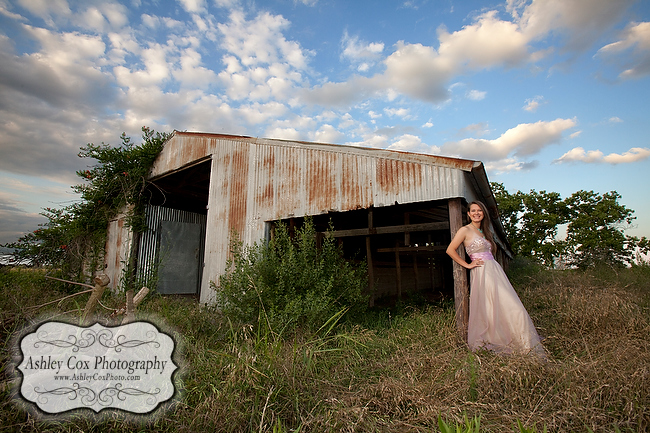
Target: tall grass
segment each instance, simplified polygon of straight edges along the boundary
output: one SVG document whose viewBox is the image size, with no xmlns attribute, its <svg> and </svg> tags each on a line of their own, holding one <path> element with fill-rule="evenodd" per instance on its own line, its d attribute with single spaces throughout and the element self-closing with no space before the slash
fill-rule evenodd
<svg viewBox="0 0 650 433">
<path fill-rule="evenodd" d="M 34 418 L 10 397 L 15 390 L 8 373 L 12 337 L 35 315 L 28 307 L 63 295 L 63 288 L 44 282 L 40 274 L 20 269 L 0 273 L 0 305 L 2 309 L 2 387 L 0 403 L 0 431 L 104 432 L 109 431 L 329 432 L 400 432 L 405 431 L 558 432 L 646 432 L 650 427 L 650 269 L 646 267 L 588 272 L 542 270 L 525 265 L 511 268 L 511 279 L 539 330 L 551 355 L 547 362 L 524 356 L 500 356 L 487 352 L 471 353 L 456 333 L 452 306 L 446 305 L 369 312 L 364 325 L 329 327 L 336 319 L 317 331 L 299 329 L 289 338 L 281 337 L 261 321 L 254 327 L 230 322 L 212 309 L 183 298 L 151 296 L 141 308 L 141 314 L 156 318 L 175 333 L 182 370 L 177 380 L 178 399 L 155 417 L 141 418 L 118 412 L 96 419 L 83 412 L 78 416 L 45 420 Z M 51 306 L 48 314 L 70 309 L 71 305 Z"/>
</svg>

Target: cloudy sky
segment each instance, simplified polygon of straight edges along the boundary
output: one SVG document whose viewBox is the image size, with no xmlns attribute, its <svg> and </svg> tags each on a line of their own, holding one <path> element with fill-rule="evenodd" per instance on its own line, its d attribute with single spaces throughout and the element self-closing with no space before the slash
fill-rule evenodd
<svg viewBox="0 0 650 433">
<path fill-rule="evenodd" d="M 636 211 L 636 225 L 627 234 L 650 237 L 650 2 L 643 0 L 376 0 L 0 0 L 0 243 L 12 241 L 44 220 L 38 213 L 45 207 L 63 207 L 77 200 L 69 187 L 79 181 L 74 172 L 91 162 L 76 157 L 80 147 L 89 142 L 119 144 L 122 131 L 139 141 L 142 125 L 161 131 L 196 131 L 303 140 L 446 155 L 484 161 L 490 181 L 502 182 L 510 192 L 535 190 L 558 191 L 563 198 L 580 189 L 621 193 L 623 204 Z"/>
</svg>

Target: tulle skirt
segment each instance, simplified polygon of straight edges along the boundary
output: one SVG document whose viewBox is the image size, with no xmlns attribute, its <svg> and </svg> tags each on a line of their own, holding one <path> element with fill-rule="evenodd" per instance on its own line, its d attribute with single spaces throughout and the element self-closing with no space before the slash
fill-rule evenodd
<svg viewBox="0 0 650 433">
<path fill-rule="evenodd" d="M 534 353 L 545 357 L 546 353 L 531 319 L 500 265 L 494 260 L 484 260 L 484 265 L 474 268 L 470 272 L 470 301 L 468 331 L 468 344 L 471 350 L 476 350 L 482 348 L 501 353 Z"/>
</svg>

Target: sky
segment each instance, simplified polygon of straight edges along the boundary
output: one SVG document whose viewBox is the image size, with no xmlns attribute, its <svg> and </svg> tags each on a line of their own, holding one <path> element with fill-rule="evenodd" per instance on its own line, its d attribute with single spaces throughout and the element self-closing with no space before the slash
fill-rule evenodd
<svg viewBox="0 0 650 433">
<path fill-rule="evenodd" d="M 490 181 L 503 183 L 508 192 L 553 191 L 565 198 L 579 190 L 620 193 L 623 205 L 635 211 L 636 220 L 625 234 L 650 237 L 650 2 L 621 0 L 374 0 L 0 0 L 0 243 L 11 242 L 46 220 L 40 213 L 46 207 L 61 208 L 79 200 L 70 187 L 82 181 L 75 173 L 94 163 L 77 155 L 86 143 L 119 145 L 122 132 L 139 142 L 143 125 L 161 132 L 194 131 L 321 142 L 449 156 L 483 161 Z"/>
</svg>

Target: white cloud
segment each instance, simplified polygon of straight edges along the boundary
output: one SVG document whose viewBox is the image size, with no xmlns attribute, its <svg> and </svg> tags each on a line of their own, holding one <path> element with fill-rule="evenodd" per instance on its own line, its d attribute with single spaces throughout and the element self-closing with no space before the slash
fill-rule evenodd
<svg viewBox="0 0 650 433">
<path fill-rule="evenodd" d="M 72 21 L 81 28 L 99 33 L 103 33 L 111 30 L 116 30 L 121 28 L 128 24 L 128 20 L 127 15 L 128 11 L 126 7 L 118 3 L 107 2 L 101 3 L 96 6 L 88 6 L 85 10 L 73 15 Z"/>
<path fill-rule="evenodd" d="M 290 24 L 282 16 L 274 16 L 267 13 L 258 15 L 254 20 L 246 21 L 241 12 L 233 12 L 230 16 L 230 23 L 217 25 L 224 37 L 222 47 L 229 52 L 222 59 L 226 66 L 218 75 L 231 98 L 238 100 L 249 98 L 253 100 L 267 100 L 271 98 L 286 100 L 290 98 L 302 80 L 302 71 L 306 70 L 309 52 L 304 52 L 296 42 L 286 40 L 281 32 Z"/>
<path fill-rule="evenodd" d="M 206 7 L 206 0 L 177 0 L 182 6 L 184 10 L 190 13 L 198 13 L 204 11 Z"/>
<path fill-rule="evenodd" d="M 623 121 L 623 120 L 616 116 L 614 116 L 609 119 L 610 124 L 611 123 L 622 123 Z"/>
<path fill-rule="evenodd" d="M 566 50 L 581 51 L 591 46 L 598 36 L 618 22 L 628 6 L 632 4 L 634 0 L 573 0 L 569 1 L 559 0 L 534 0 L 529 3 L 528 1 L 508 0 L 507 9 L 515 18 L 526 38 L 530 40 L 544 38 L 553 32 L 562 34 L 567 37 Z"/>
<path fill-rule="evenodd" d="M 349 142 L 343 144 L 360 147 L 377 148 L 381 148 L 386 149 L 389 145 L 388 136 L 373 132 L 364 134 L 361 141 Z"/>
<path fill-rule="evenodd" d="M 262 124 L 270 120 L 279 118 L 284 115 L 287 114 L 288 110 L 286 106 L 278 102 L 269 102 L 264 104 L 254 103 L 248 106 L 244 106 L 237 109 L 237 112 L 241 114 L 250 125 Z"/>
<path fill-rule="evenodd" d="M 268 13 L 262 13 L 253 20 L 247 21 L 241 11 L 235 11 L 230 14 L 230 23 L 217 25 L 224 37 L 222 45 L 224 49 L 238 57 L 243 65 L 247 67 L 262 64 L 271 64 L 279 62 L 286 63 L 292 67 L 301 70 L 307 67 L 307 54 L 302 50 L 297 42 L 286 40 L 281 32 L 289 26 L 289 21 L 279 15 L 272 15 Z"/>
<path fill-rule="evenodd" d="M 171 76 L 170 63 L 167 57 L 171 47 L 158 44 L 154 44 L 149 48 L 143 49 L 139 54 L 144 65 L 144 69 L 130 70 L 124 66 L 119 66 L 114 69 L 114 73 L 117 81 L 121 86 L 128 88 L 135 88 L 160 85 Z"/>
<path fill-rule="evenodd" d="M 319 130 L 309 134 L 309 140 L 322 143 L 335 143 L 339 142 L 344 138 L 344 134 L 339 131 L 333 126 L 328 124 L 323 124 L 319 129 Z"/>
<path fill-rule="evenodd" d="M 480 123 L 471 124 L 467 126 L 460 129 L 457 134 L 459 136 L 473 135 L 477 136 L 481 136 L 485 135 L 489 133 L 488 124 L 482 122 L 478 122 Z"/>
<path fill-rule="evenodd" d="M 612 165 L 637 162 L 644 160 L 650 157 L 650 149 L 646 148 L 632 148 L 622 154 L 612 153 L 605 155 L 599 150 L 586 151 L 581 147 L 577 147 L 567 152 L 559 158 L 554 161 L 556 163 L 579 162 L 590 163 L 607 163 Z"/>
<path fill-rule="evenodd" d="M 416 99 L 434 103 L 440 103 L 448 99 L 450 95 L 447 85 L 454 76 L 460 73 L 502 66 L 511 67 L 522 65 L 539 57 L 535 54 L 529 54 L 527 45 L 529 41 L 521 32 L 516 24 L 496 19 L 496 12 L 492 11 L 481 15 L 476 22 L 452 34 L 441 28 L 438 33 L 439 49 L 420 44 L 408 44 L 402 41 L 397 43 L 394 51 L 384 61 L 385 71 L 370 78 L 354 76 L 345 82 L 335 83 L 328 82 L 304 92 L 305 101 L 328 106 L 348 106 L 366 98 L 380 94 L 386 94 L 391 101 L 401 94 Z M 484 96 L 480 91 L 468 95 L 480 98 Z"/>
<path fill-rule="evenodd" d="M 66 0 L 18 0 L 18 4 L 33 14 L 43 19 L 48 25 L 53 26 L 53 17 L 66 17 L 71 15 L 71 11 Z"/>
<path fill-rule="evenodd" d="M 423 143 L 420 138 L 411 134 L 404 134 L 396 139 L 387 149 L 390 150 L 394 150 L 411 152 L 432 154 L 440 152 L 440 148 L 436 146 L 430 146 Z"/>
<path fill-rule="evenodd" d="M 500 20 L 496 17 L 496 11 L 489 11 L 478 18 L 477 22 L 451 34 L 442 28 L 439 32 L 440 47 L 438 52 L 445 61 L 454 64 L 456 69 L 463 67 L 470 69 L 478 69 L 491 68 L 497 66 L 504 66 L 511 67 L 521 65 L 531 60 L 527 45 L 530 39 L 522 33 L 518 25 L 511 22 Z"/>
<path fill-rule="evenodd" d="M 384 112 L 390 117 L 392 117 L 396 116 L 405 119 L 410 119 L 411 117 L 410 112 L 408 108 L 384 108 Z"/>
<path fill-rule="evenodd" d="M 283 139 L 288 140 L 301 140 L 301 134 L 294 128 L 287 127 L 289 128 L 272 128 L 267 130 L 265 134 L 267 138 Z"/>
<path fill-rule="evenodd" d="M 531 162 L 524 162 L 519 160 L 515 158 L 506 158 L 501 160 L 495 161 L 489 161 L 485 163 L 486 170 L 492 173 L 504 173 L 522 171 L 528 171 L 534 168 L 539 164 L 535 161 Z"/>
<path fill-rule="evenodd" d="M 536 112 L 539 107 L 543 101 L 544 100 L 543 96 L 536 96 L 533 98 L 525 100 L 525 104 L 523 108 L 525 111 L 532 112 Z"/>
<path fill-rule="evenodd" d="M 478 101 L 485 99 L 487 93 L 486 91 L 470 90 L 467 94 L 467 98 L 471 100 Z"/>
<path fill-rule="evenodd" d="M 492 161 L 504 159 L 512 155 L 516 157 L 525 157 L 538 153 L 545 147 L 559 142 L 564 131 L 574 127 L 576 123 L 576 119 L 558 119 L 548 122 L 540 122 L 525 124 L 520 124 L 510 129 L 496 139 L 491 140 L 485 139 L 469 138 L 454 142 L 445 143 L 442 148 L 443 152 L 473 159 Z"/>
<path fill-rule="evenodd" d="M 353 64 L 358 64 L 358 70 L 367 71 L 370 67 L 373 64 L 380 59 L 380 56 L 384 49 L 384 44 L 379 42 L 369 43 L 365 41 L 360 41 L 357 36 L 351 36 L 345 31 L 341 41 L 342 51 L 341 58 L 346 59 Z"/>
<path fill-rule="evenodd" d="M 195 49 L 187 49 L 181 54 L 180 61 L 180 69 L 173 71 L 173 76 L 180 82 L 181 86 L 188 88 L 205 88 L 216 81 L 217 77 L 213 71 L 203 66 L 202 67 L 201 56 Z"/>
</svg>

